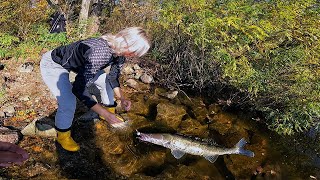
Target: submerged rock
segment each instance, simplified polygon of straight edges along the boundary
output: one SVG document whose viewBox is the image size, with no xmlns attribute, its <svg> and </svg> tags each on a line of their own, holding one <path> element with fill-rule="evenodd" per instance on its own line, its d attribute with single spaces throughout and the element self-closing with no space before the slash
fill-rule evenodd
<svg viewBox="0 0 320 180">
<path fill-rule="evenodd" d="M 185 109 L 183 106 L 171 104 L 172 103 L 161 103 L 157 105 L 157 114 L 156 121 L 158 121 L 174 129 L 178 129 L 184 115 L 185 116 L 187 114 Z"/>
<path fill-rule="evenodd" d="M 199 137 L 204 138 L 208 137 L 209 132 L 207 126 L 208 125 L 202 125 L 197 121 L 193 119 L 188 119 L 186 120 L 181 122 L 178 132 L 182 134 L 198 136 Z"/>
<path fill-rule="evenodd" d="M 208 117 L 210 122 L 209 127 L 209 129 L 217 131 L 221 134 L 223 135 L 229 132 L 233 125 L 233 123 L 236 118 L 235 116 L 228 114 L 224 113 L 220 113 L 213 116 L 213 117 L 209 115 Z"/>
</svg>

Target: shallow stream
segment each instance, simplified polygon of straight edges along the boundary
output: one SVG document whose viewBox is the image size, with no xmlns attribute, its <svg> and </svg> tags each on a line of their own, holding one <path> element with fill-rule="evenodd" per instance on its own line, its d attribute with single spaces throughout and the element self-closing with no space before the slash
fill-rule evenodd
<svg viewBox="0 0 320 180">
<path fill-rule="evenodd" d="M 306 135 L 302 135 L 294 137 L 280 136 L 270 131 L 252 117 L 244 112 L 226 112 L 216 103 L 206 104 L 200 97 L 188 98 L 183 95 L 179 95 L 174 98 L 166 98 L 166 90 L 157 89 L 151 94 L 133 92 L 129 97 L 132 101 L 132 111 L 121 114 L 132 121 L 126 132 L 120 132 L 109 128 L 104 121 L 75 121 L 73 131 L 74 139 L 80 144 L 81 150 L 76 153 L 70 153 L 63 150 L 59 145 L 55 143 L 54 138 L 36 137 L 24 137 L 19 145 L 30 153 L 30 159 L 21 166 L 16 166 L 0 170 L 1 177 L 11 179 L 107 179 L 320 179 L 320 169 L 319 142 L 319 135 L 313 134 L 312 139 Z M 142 132 L 178 133 L 202 139 L 212 139 L 218 144 L 225 147 L 233 147 L 242 137 L 249 141 L 245 148 L 254 152 L 256 156 L 252 158 L 240 155 L 228 155 L 220 156 L 215 163 L 211 163 L 202 157 L 193 155 L 186 155 L 179 159 L 175 159 L 171 154 L 169 149 L 152 144 L 139 141 L 136 137 L 136 129 Z M 87 109 L 79 109 L 76 115 L 81 116 Z"/>
</svg>

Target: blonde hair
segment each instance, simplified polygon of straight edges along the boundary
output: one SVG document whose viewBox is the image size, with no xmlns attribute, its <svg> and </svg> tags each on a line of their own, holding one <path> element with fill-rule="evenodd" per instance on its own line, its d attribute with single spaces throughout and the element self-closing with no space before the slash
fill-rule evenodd
<svg viewBox="0 0 320 180">
<path fill-rule="evenodd" d="M 137 56 L 139 57 L 143 55 L 149 50 L 150 46 L 150 44 L 145 31 L 143 28 L 139 27 L 131 27 L 124 29 L 119 32 L 115 35 L 107 34 L 101 37 L 108 41 L 113 49 L 117 54 L 121 54 L 126 51 L 132 52 L 133 53 Z"/>
</svg>

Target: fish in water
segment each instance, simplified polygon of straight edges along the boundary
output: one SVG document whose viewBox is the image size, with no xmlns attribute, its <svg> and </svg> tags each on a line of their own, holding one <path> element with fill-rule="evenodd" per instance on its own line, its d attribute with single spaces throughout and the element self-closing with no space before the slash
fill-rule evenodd
<svg viewBox="0 0 320 180">
<path fill-rule="evenodd" d="M 162 146 L 170 149 L 172 154 L 176 159 L 180 159 L 185 153 L 202 156 L 213 164 L 215 162 L 219 155 L 232 154 L 239 154 L 251 157 L 254 157 L 254 153 L 252 151 L 246 150 L 242 147 L 247 143 L 243 137 L 233 148 L 225 148 L 213 143 L 210 143 L 198 140 L 193 140 L 184 136 L 167 134 L 165 133 L 150 133 L 152 134 L 142 133 L 137 131 L 137 138 L 143 141 L 148 142 Z"/>
</svg>

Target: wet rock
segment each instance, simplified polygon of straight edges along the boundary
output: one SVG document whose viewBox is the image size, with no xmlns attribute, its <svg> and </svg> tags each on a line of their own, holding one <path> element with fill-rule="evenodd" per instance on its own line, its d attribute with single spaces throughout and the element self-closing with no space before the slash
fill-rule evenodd
<svg viewBox="0 0 320 180">
<path fill-rule="evenodd" d="M 158 92 L 159 96 L 164 97 L 169 99 L 173 99 L 177 96 L 178 92 L 179 91 L 169 91 L 164 93 L 159 93 Z"/>
<path fill-rule="evenodd" d="M 103 151 L 108 154 L 118 155 L 123 154 L 124 150 L 124 143 L 115 132 L 111 131 L 106 122 L 102 121 L 99 121 L 95 123 L 96 133 L 96 141 L 99 146 L 103 147 Z"/>
<path fill-rule="evenodd" d="M 141 95 L 141 98 L 139 98 L 135 101 L 132 102 L 131 110 L 129 111 L 133 112 L 138 115 L 147 116 L 149 113 L 149 108 L 148 104 Z"/>
<path fill-rule="evenodd" d="M 125 86 L 126 85 L 134 89 L 137 89 L 138 87 L 138 83 L 133 79 L 129 79 L 125 82 Z"/>
<path fill-rule="evenodd" d="M 5 117 L 5 112 L 4 111 L 0 111 L 0 117 Z"/>
<path fill-rule="evenodd" d="M 136 71 L 141 69 L 141 68 L 138 64 L 134 64 L 133 69 Z"/>
<path fill-rule="evenodd" d="M 140 180 L 144 179 L 153 180 L 157 180 L 160 178 L 150 176 L 143 174 L 135 174 L 129 177 L 131 178 L 129 179 L 134 180 Z"/>
<path fill-rule="evenodd" d="M 14 115 L 15 111 L 15 110 L 14 106 L 10 105 L 8 106 L 6 106 L 2 108 L 2 110 L 5 114 L 7 117 L 12 117 Z"/>
<path fill-rule="evenodd" d="M 186 115 L 186 111 L 183 106 L 171 104 L 172 103 L 161 103 L 157 105 L 157 112 L 156 121 L 158 121 L 174 129 L 177 129 L 180 124 L 182 120 L 182 117 Z"/>
<path fill-rule="evenodd" d="M 143 74 L 140 78 L 143 83 L 148 84 L 152 83 L 153 81 L 153 77 L 149 75 L 145 74 Z"/>
<path fill-rule="evenodd" d="M 24 128 L 21 132 L 23 135 L 34 136 L 55 137 L 58 136 L 54 127 L 54 121 L 51 119 L 45 117 L 43 118 L 34 120 Z"/>
<path fill-rule="evenodd" d="M 162 97 L 161 96 L 160 94 L 164 94 L 168 92 L 167 91 L 166 89 L 157 87 L 156 89 L 155 87 L 154 94 L 154 95 Z"/>
<path fill-rule="evenodd" d="M 214 115 L 220 113 L 222 111 L 220 106 L 217 104 L 210 104 L 208 108 L 208 114 L 210 115 Z"/>
<path fill-rule="evenodd" d="M 282 179 L 283 175 L 282 170 L 283 166 L 281 169 L 280 165 L 276 164 L 273 165 L 267 164 L 263 169 L 261 173 L 257 173 L 255 176 L 257 177 L 254 179 L 276 179 L 274 180 L 280 179 L 278 180 Z"/>
<path fill-rule="evenodd" d="M 124 156 L 124 157 L 117 159 L 116 164 L 113 169 L 118 173 L 125 176 L 129 177 L 134 174 L 135 174 L 141 170 L 143 166 L 142 162 L 141 164 L 139 160 L 140 159 L 128 158 Z"/>
<path fill-rule="evenodd" d="M 199 169 L 197 169 L 191 166 L 188 166 L 180 164 L 178 167 L 170 167 L 168 168 L 162 173 L 161 178 L 166 179 L 200 179 L 204 180 L 209 179 L 211 178 L 206 175 L 202 175 L 198 173 Z M 217 177 L 219 177 L 218 175 Z"/>
<path fill-rule="evenodd" d="M 4 127 L 0 127 L 0 141 L 5 142 L 14 143 L 12 144 L 18 143 L 19 139 L 19 136 L 17 131 L 8 129 L 9 128 Z"/>
<path fill-rule="evenodd" d="M 178 131 L 183 134 L 189 135 L 193 135 L 199 137 L 204 138 L 208 137 L 209 131 L 207 131 L 207 125 L 202 125 L 197 121 L 193 119 L 188 119 L 186 120 L 181 122 L 180 126 Z"/>
<path fill-rule="evenodd" d="M 124 74 L 129 75 L 133 74 L 135 72 L 131 65 L 127 65 L 127 66 L 122 69 L 124 70 L 122 70 Z"/>
<path fill-rule="evenodd" d="M 192 112 L 193 112 L 196 119 L 203 124 L 207 123 L 206 122 L 207 114 L 208 114 L 208 110 L 207 110 L 205 105 L 203 102 L 199 104 L 195 104 L 192 108 Z"/>
<path fill-rule="evenodd" d="M 139 80 L 143 74 L 145 72 L 142 70 L 136 70 L 135 72 L 134 79 Z"/>
<path fill-rule="evenodd" d="M 210 123 L 209 125 L 209 129 L 217 131 L 221 134 L 223 135 L 227 133 L 232 128 L 233 124 L 232 124 L 236 117 L 232 115 L 224 113 L 220 113 L 216 115 L 209 119 Z"/>
<path fill-rule="evenodd" d="M 149 121 L 144 117 L 136 114 L 132 112 L 130 112 L 129 111 L 128 116 L 131 121 L 131 125 L 130 125 L 132 129 L 137 129 L 146 127 L 150 127 L 154 124 L 153 123 Z"/>
<path fill-rule="evenodd" d="M 26 63 L 21 64 L 18 69 L 18 71 L 24 73 L 28 73 L 32 72 L 34 67 L 34 63 L 30 62 L 26 62 Z"/>
</svg>

